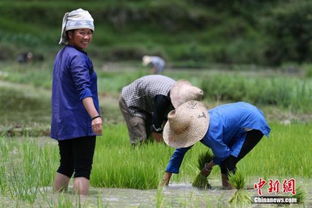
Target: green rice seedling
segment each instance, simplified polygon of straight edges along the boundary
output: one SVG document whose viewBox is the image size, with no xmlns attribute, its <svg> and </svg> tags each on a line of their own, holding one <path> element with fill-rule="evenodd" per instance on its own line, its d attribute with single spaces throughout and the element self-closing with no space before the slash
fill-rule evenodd
<svg viewBox="0 0 312 208">
<path fill-rule="evenodd" d="M 6 190 L 7 185 L 6 174 L 6 163 L 8 160 L 9 148 L 7 143 L 5 142 L 3 137 L 0 137 L 0 156 L 1 160 L 0 165 L 1 165 L 0 172 L 0 194 L 4 195 Z"/>
<path fill-rule="evenodd" d="M 295 198 L 297 199 L 297 203 L 302 204 L 303 204 L 306 197 L 306 193 L 305 192 L 301 187 L 297 187 L 296 192 L 296 194 L 290 197 Z"/>
<path fill-rule="evenodd" d="M 204 189 L 210 189 L 211 187 L 211 186 L 208 181 L 208 180 L 209 179 L 200 173 L 202 172 L 198 173 L 192 184 L 195 188 L 196 187 Z M 198 158 L 198 166 L 197 166 L 200 172 L 203 168 L 204 168 L 206 163 L 209 163 L 212 159 L 213 157 L 210 151 L 206 151 L 208 152 L 202 153 L 200 154 Z"/>
<path fill-rule="evenodd" d="M 198 166 L 197 166 L 199 170 L 202 170 L 204 168 L 205 164 L 210 162 L 213 158 L 213 156 L 211 152 L 212 151 L 207 151 L 203 153 L 201 153 L 198 157 Z"/>
<path fill-rule="evenodd" d="M 203 189 L 210 189 L 211 187 L 211 186 L 208 181 L 207 177 L 204 176 L 200 173 L 198 173 L 192 184 L 192 186 Z"/>
<path fill-rule="evenodd" d="M 22 144 L 21 147 L 21 152 L 23 160 L 23 167 L 26 173 L 30 173 L 31 177 L 35 177 L 38 184 L 38 186 L 46 186 L 50 185 L 53 179 L 54 175 L 54 171 L 50 171 L 52 170 L 56 170 L 57 159 L 56 154 L 57 156 L 57 148 L 53 147 L 54 146 L 41 145 L 41 146 L 37 144 L 33 141 L 30 141 L 32 142 Z M 39 170 L 41 171 L 36 171 Z"/>
<path fill-rule="evenodd" d="M 5 172 L 6 174 L 6 168 L 4 165 L 1 169 L 0 167 L 0 194 L 4 195 L 5 192 L 7 187 L 6 177 Z"/>
<path fill-rule="evenodd" d="M 158 187 L 156 194 L 156 208 L 160 208 L 164 207 L 164 195 L 162 187 Z"/>
<path fill-rule="evenodd" d="M 245 204 L 249 204 L 252 202 L 250 197 L 246 191 L 244 189 L 246 183 L 245 180 L 244 176 L 239 172 L 237 171 L 235 174 L 231 174 L 230 172 L 229 178 L 229 182 L 233 187 L 237 189 L 233 196 L 232 197 L 229 201 L 230 204 L 240 205 Z"/>
<path fill-rule="evenodd" d="M 65 196 L 64 194 L 61 194 L 59 198 L 58 197 L 57 207 L 60 208 L 73 208 L 75 207 L 70 198 Z"/>
<path fill-rule="evenodd" d="M 100 195 L 97 196 L 96 206 L 97 208 L 101 208 L 108 207 L 108 204 L 104 205 L 102 198 L 101 199 Z"/>
<path fill-rule="evenodd" d="M 35 201 L 39 192 L 39 188 L 36 184 L 36 178 L 34 177 L 30 177 L 32 176 L 27 174 L 30 174 L 25 172 L 21 169 L 17 167 L 13 167 L 7 179 L 8 179 L 9 186 L 7 186 L 8 190 L 12 199 L 23 200 L 33 204 Z"/>
<path fill-rule="evenodd" d="M 156 143 L 148 143 L 136 148 L 130 146 L 128 137 L 125 125 L 111 125 L 103 131 L 107 133 L 98 139 L 94 159 L 94 167 L 91 176 L 91 185 L 98 187 L 129 188 L 146 189 L 157 188 L 159 183 L 159 174 L 161 170 L 167 162 L 170 153 L 170 149 L 162 144 Z"/>
<path fill-rule="evenodd" d="M 305 151 L 306 147 L 312 146 L 312 142 L 311 138 L 312 132 L 312 124 L 308 123 L 304 124 L 300 123 L 295 123 L 288 125 L 274 123 L 270 124 L 272 131 L 269 138 L 262 138 L 255 148 L 242 160 L 238 164 L 238 168 L 248 175 L 253 176 L 274 176 L 287 177 L 285 176 L 300 177 L 306 177 L 310 178 L 312 174 L 312 170 L 310 160 L 312 157 L 312 151 Z M 293 138 L 297 138 L 295 143 Z M 300 157 L 296 156 L 300 153 Z M 282 165 L 276 165 L 278 164 L 284 164 Z"/>
<path fill-rule="evenodd" d="M 236 172 L 235 174 L 231 173 L 229 175 L 229 182 L 234 188 L 238 189 L 242 189 L 244 188 L 246 184 L 245 179 L 241 172 L 237 171 Z"/>
</svg>

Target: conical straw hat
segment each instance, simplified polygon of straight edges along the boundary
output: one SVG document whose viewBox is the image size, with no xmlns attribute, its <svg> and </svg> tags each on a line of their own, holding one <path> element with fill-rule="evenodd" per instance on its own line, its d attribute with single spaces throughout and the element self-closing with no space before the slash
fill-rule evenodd
<svg viewBox="0 0 312 208">
<path fill-rule="evenodd" d="M 178 80 L 173 86 L 170 91 L 170 98 L 173 106 L 176 108 L 180 105 L 190 100 L 201 100 L 203 97 L 203 91 L 199 88 L 192 85 L 189 81 L 183 80 Z"/>
<path fill-rule="evenodd" d="M 142 62 L 145 67 L 146 66 L 151 63 L 152 60 L 150 56 L 145 55 L 144 57 L 143 55 Z"/>
<path fill-rule="evenodd" d="M 181 105 L 177 108 L 169 112 L 168 116 L 168 120 L 165 125 L 163 133 L 163 137 L 166 144 L 172 147 L 177 148 L 188 147 L 194 144 L 203 138 L 207 131 L 209 126 L 209 115 L 207 110 L 203 104 L 199 101 L 191 100 Z"/>
</svg>

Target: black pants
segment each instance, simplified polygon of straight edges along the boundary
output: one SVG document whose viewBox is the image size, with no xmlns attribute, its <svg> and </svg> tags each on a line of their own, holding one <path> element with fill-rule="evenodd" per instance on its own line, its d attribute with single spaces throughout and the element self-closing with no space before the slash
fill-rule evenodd
<svg viewBox="0 0 312 208">
<path fill-rule="evenodd" d="M 74 172 L 74 177 L 85 177 L 89 180 L 92 167 L 94 151 L 95 149 L 96 139 L 95 135 L 90 137 L 83 137 L 66 140 L 60 141 L 58 142 L 59 146 L 60 158 L 60 165 L 57 172 L 67 176 L 70 178 Z"/>
<path fill-rule="evenodd" d="M 238 157 L 231 156 L 222 161 L 220 165 L 222 175 L 223 174 L 229 175 L 229 172 L 235 173 L 236 169 L 236 164 L 246 155 L 252 150 L 261 139 L 263 136 L 262 132 L 257 130 L 252 130 L 247 132 L 246 138 Z"/>
</svg>

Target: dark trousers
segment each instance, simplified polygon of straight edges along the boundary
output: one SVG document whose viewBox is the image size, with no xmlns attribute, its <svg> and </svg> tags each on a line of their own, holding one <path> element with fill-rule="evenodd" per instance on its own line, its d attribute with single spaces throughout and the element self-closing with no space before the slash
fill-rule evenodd
<svg viewBox="0 0 312 208">
<path fill-rule="evenodd" d="M 89 137 L 83 137 L 66 140 L 58 141 L 59 146 L 60 158 L 60 165 L 57 172 L 67 176 L 70 178 L 74 172 L 74 177 L 85 177 L 89 180 L 92 167 L 94 151 L 95 150 L 96 138 L 94 135 Z"/>
<path fill-rule="evenodd" d="M 252 130 L 247 132 L 246 138 L 238 157 L 231 156 L 222 161 L 220 165 L 222 175 L 223 174 L 229 175 L 229 172 L 235 173 L 236 169 L 236 164 L 252 150 L 257 144 L 261 139 L 263 136 L 262 132 L 257 130 Z"/>
</svg>

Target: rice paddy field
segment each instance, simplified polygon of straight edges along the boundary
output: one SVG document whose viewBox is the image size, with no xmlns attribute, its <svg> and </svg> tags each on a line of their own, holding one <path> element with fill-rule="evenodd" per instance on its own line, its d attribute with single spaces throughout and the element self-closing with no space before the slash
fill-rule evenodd
<svg viewBox="0 0 312 208">
<path fill-rule="evenodd" d="M 196 144 L 186 155 L 178 175 L 174 175 L 168 187 L 158 187 L 168 161 L 174 149 L 163 144 L 151 142 L 136 148 L 130 146 L 126 127 L 118 108 L 118 99 L 121 88 L 134 80 L 148 73 L 138 64 L 132 63 L 97 65 L 101 109 L 105 121 L 103 135 L 98 137 L 94 159 L 89 197 L 79 197 L 72 192 L 71 184 L 68 192 L 57 194 L 52 192 L 51 185 L 59 161 L 57 142 L 49 138 L 51 79 L 52 62 L 39 64 L 18 65 L 13 63 L 0 63 L 0 198 L 0 207 L 195 207 L 278 207 L 274 204 L 266 205 L 255 204 L 241 205 L 230 204 L 229 200 L 235 194 L 235 190 L 221 190 L 220 169 L 216 166 L 208 179 L 212 186 L 211 190 L 201 190 L 190 186 L 198 173 L 197 162 L 199 155 L 207 150 L 202 144 Z M 264 179 L 267 183 L 262 189 L 263 195 L 278 196 L 292 196 L 283 188 L 283 181 L 295 179 L 296 189 L 306 195 L 300 204 L 284 205 L 288 207 L 312 207 L 312 170 L 311 166 L 312 150 L 312 80 L 301 73 L 290 74 L 280 69 L 255 69 L 252 65 L 229 69 L 223 66 L 217 66 L 210 69 L 168 69 L 164 74 L 175 79 L 186 79 L 205 90 L 205 103 L 209 108 L 219 104 L 242 100 L 253 103 L 263 110 L 270 124 L 272 131 L 269 138 L 263 138 L 251 153 L 239 163 L 238 168 L 246 180 L 245 190 L 250 197 L 258 195 L 258 190 L 253 185 Z M 269 190 L 269 180 L 281 182 L 278 189 Z"/>
</svg>

